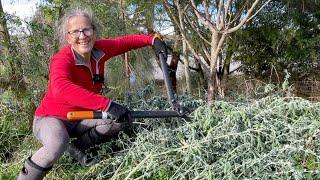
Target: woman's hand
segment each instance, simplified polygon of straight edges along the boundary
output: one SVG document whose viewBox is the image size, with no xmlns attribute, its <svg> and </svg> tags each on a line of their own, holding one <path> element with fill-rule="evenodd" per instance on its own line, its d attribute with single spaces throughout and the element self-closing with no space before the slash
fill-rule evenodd
<svg viewBox="0 0 320 180">
<path fill-rule="evenodd" d="M 129 111 L 126 107 L 114 102 L 111 102 L 110 106 L 109 106 L 108 110 L 106 110 L 107 113 L 110 118 L 111 119 L 119 123 L 130 122 L 132 121 L 132 118 L 130 116 Z"/>
</svg>

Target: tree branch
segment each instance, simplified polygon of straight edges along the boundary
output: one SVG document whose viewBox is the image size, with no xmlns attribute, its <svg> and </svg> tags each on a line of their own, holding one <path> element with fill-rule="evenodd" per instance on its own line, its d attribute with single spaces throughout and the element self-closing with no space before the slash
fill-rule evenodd
<svg viewBox="0 0 320 180">
<path fill-rule="evenodd" d="M 195 4 L 194 0 L 191 0 L 191 4 L 193 8 L 193 10 L 196 15 L 202 24 L 208 28 L 211 32 L 213 32 L 217 31 L 211 22 L 210 19 L 207 19 L 202 16 L 197 9 L 196 5 Z"/>
<path fill-rule="evenodd" d="M 271 3 L 271 0 L 269 0 L 264 4 L 263 4 L 261 8 L 257 11 L 255 12 L 257 13 L 253 14 L 249 19 L 248 17 L 247 23 L 249 21 L 259 13 L 270 1 Z"/>
<path fill-rule="evenodd" d="M 250 15 L 253 11 L 255 7 L 256 7 L 260 0 L 255 0 L 255 1 L 252 5 L 250 9 L 248 11 L 244 18 L 242 19 L 238 25 L 232 28 L 225 31 L 224 33 L 230 33 L 234 32 L 239 29 L 242 25 L 246 23 Z"/>
</svg>

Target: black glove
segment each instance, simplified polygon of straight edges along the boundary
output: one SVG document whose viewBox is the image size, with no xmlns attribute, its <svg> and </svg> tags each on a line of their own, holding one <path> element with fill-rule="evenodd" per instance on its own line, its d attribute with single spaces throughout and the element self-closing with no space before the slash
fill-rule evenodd
<svg viewBox="0 0 320 180">
<path fill-rule="evenodd" d="M 106 111 L 110 117 L 110 119 L 114 120 L 119 123 L 127 122 L 131 122 L 132 120 L 129 113 L 129 110 L 125 107 L 121 105 L 114 102 L 111 102 L 111 103 L 107 111 Z"/>
<path fill-rule="evenodd" d="M 162 52 L 166 59 L 168 54 L 167 45 L 164 43 L 166 42 L 164 42 L 158 38 L 155 38 L 154 41 L 154 47 L 156 55 L 157 56 L 159 56 L 160 52 L 161 54 Z"/>
</svg>

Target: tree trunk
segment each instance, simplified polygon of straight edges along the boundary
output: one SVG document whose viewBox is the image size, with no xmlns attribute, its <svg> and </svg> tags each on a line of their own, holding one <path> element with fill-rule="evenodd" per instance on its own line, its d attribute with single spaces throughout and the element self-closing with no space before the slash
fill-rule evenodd
<svg viewBox="0 0 320 180">
<path fill-rule="evenodd" d="M 198 59 L 195 63 L 196 63 L 196 69 L 200 69 L 197 71 L 199 75 L 198 82 L 199 85 L 198 86 L 199 88 L 203 87 L 207 89 L 207 86 L 204 73 L 201 65 L 199 61 Z"/>
<path fill-rule="evenodd" d="M 123 72 L 125 76 L 128 86 L 130 87 L 130 73 L 131 73 L 130 71 L 128 57 L 128 52 L 126 52 L 122 55 L 122 59 L 124 60 L 124 68 Z M 125 9 L 123 0 L 120 0 L 120 8 L 122 12 L 121 14 L 123 23 L 123 31 L 125 34 L 126 30 L 126 20 Z"/>
<path fill-rule="evenodd" d="M 226 55 L 223 67 L 222 69 L 220 81 L 221 85 L 221 90 L 223 93 L 223 97 L 221 98 L 224 98 L 225 92 L 226 92 L 228 87 L 227 86 L 228 78 L 230 71 L 231 57 L 232 59 L 233 53 L 232 49 L 228 46 L 226 51 Z"/>
<path fill-rule="evenodd" d="M 1 52 L 1 56 L 3 57 L 7 57 L 9 56 L 10 38 L 9 33 L 7 27 L 6 21 L 5 14 L 3 10 L 1 0 L 0 2 L 0 34 L 0 38 L 1 44 L 0 44 L 2 47 Z"/>
<path fill-rule="evenodd" d="M 185 40 L 183 40 L 182 43 L 183 51 L 183 55 L 184 69 L 185 79 L 186 81 L 187 93 L 191 95 L 192 93 L 191 78 L 190 76 L 189 61 L 187 47 Z"/>
<path fill-rule="evenodd" d="M 208 90 L 207 94 L 208 92 L 207 98 L 208 98 L 207 100 L 208 104 L 212 104 L 214 101 L 215 100 L 216 88 L 215 88 L 216 86 L 215 81 L 216 83 L 215 79 L 215 75 L 214 74 L 210 74 L 210 76 L 208 80 Z"/>
<path fill-rule="evenodd" d="M 217 62 L 218 62 L 217 65 L 216 81 L 217 87 L 217 94 L 220 99 L 223 99 L 225 97 L 224 86 L 224 80 L 225 76 L 224 75 L 224 71 L 225 67 L 222 61 L 222 59 L 221 54 L 219 54 Z"/>
<path fill-rule="evenodd" d="M 213 102 L 216 98 L 216 93 L 217 87 L 216 89 L 217 75 L 216 77 L 217 73 L 216 67 L 217 65 L 218 54 L 219 48 L 218 50 L 219 35 L 217 31 L 216 31 L 212 33 L 211 40 L 211 45 L 210 64 L 210 69 L 208 83 L 208 103 L 210 104 L 214 103 Z"/>
</svg>

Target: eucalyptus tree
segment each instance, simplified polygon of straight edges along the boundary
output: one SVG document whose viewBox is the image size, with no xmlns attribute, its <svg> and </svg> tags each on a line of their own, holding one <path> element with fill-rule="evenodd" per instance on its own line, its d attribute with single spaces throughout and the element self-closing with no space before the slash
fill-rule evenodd
<svg viewBox="0 0 320 180">
<path fill-rule="evenodd" d="M 222 98 L 224 97 L 224 85 L 223 76 L 220 75 L 226 63 L 224 60 L 225 55 L 226 41 L 230 34 L 240 29 L 254 17 L 258 14 L 260 10 L 264 8 L 271 0 L 257 0 L 253 1 L 245 0 L 218 0 L 214 1 L 208 0 L 199 1 L 191 0 L 187 2 L 178 0 L 171 1 L 167 0 L 163 0 L 164 4 L 168 9 L 168 14 L 181 14 L 178 18 L 174 18 L 174 23 L 179 29 L 183 39 L 186 43 L 188 49 L 197 61 L 201 63 L 205 73 L 208 84 L 208 102 L 210 103 L 217 98 L 217 95 Z"/>
</svg>

